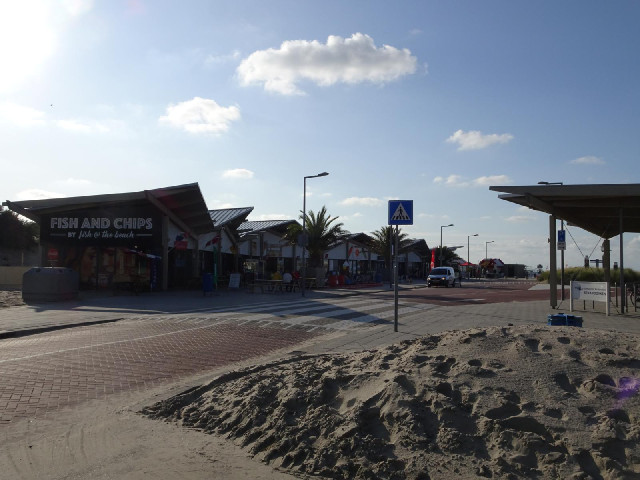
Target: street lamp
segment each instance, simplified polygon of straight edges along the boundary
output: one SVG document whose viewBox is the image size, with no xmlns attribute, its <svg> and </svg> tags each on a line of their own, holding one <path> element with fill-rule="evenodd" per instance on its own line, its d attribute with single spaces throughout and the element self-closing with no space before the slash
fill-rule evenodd
<svg viewBox="0 0 640 480">
<path fill-rule="evenodd" d="M 303 234 L 302 265 L 301 292 L 302 296 L 305 296 L 306 265 L 305 255 L 307 244 L 308 246 L 308 240 L 306 232 L 306 182 L 308 178 L 313 178 L 322 177 L 330 174 L 327 172 L 323 172 L 316 175 L 308 176 L 304 176 L 303 203 Z"/>
<path fill-rule="evenodd" d="M 489 241 L 485 242 L 485 259 L 488 259 L 488 244 L 490 243 L 494 243 L 494 241 Z"/>
<path fill-rule="evenodd" d="M 469 235 L 468 236 L 468 246 L 467 244 L 468 249 L 467 259 L 467 263 L 470 263 L 469 243 L 470 236 L 472 236 L 476 237 L 480 235 L 476 233 L 477 234 Z M 469 271 L 469 265 L 467 265 L 467 271 Z M 467 278 L 470 278 L 470 274 L 469 277 Z"/>
<path fill-rule="evenodd" d="M 442 236 L 443 228 L 451 227 L 455 225 L 453 224 L 448 224 L 450 225 L 441 226 L 440 246 L 439 265 L 441 268 L 443 261 L 443 247 Z"/>
</svg>

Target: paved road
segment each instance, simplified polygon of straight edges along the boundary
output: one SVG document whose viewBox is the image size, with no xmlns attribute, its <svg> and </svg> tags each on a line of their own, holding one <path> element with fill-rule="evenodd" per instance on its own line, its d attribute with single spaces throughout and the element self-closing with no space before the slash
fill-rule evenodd
<svg viewBox="0 0 640 480">
<path fill-rule="evenodd" d="M 393 333 L 394 308 L 393 293 L 384 288 L 360 292 L 310 292 L 306 298 L 295 295 L 230 295 L 208 300 L 198 296 L 156 297 L 152 306 L 143 306 L 153 298 L 96 299 L 72 306 L 14 307 L 0 311 L 0 330 L 17 331 L 19 336 L 0 339 L 0 425 L 29 417 L 48 416 L 61 409 L 121 392 L 148 389 L 220 367 L 276 354 L 286 355 L 299 349 L 309 353 L 355 350 L 374 347 L 448 329 L 512 323 L 544 323 L 549 309 L 546 300 L 548 292 L 532 290 L 527 282 L 479 282 L 465 284 L 463 288 L 403 288 L 400 297 L 400 331 Z M 585 326 L 640 333 L 638 318 L 606 317 L 598 313 L 585 313 Z M 39 324 L 49 328 L 76 326 L 37 334 Z M 34 330 L 22 330 L 25 324 L 35 326 Z"/>
<path fill-rule="evenodd" d="M 363 296 L 349 296 L 332 299 L 274 299 L 267 303 L 211 309 L 207 312 L 136 316 L 119 321 L 0 340 L 0 424 L 24 417 L 47 415 L 59 409 L 89 400 L 100 399 L 107 395 L 134 389 L 146 389 L 206 370 L 257 357 L 279 350 L 293 347 L 321 335 L 388 323 L 393 320 L 393 304 L 384 299 L 372 300 Z M 423 313 L 425 306 L 403 306 L 400 313 L 406 317 Z"/>
<path fill-rule="evenodd" d="M 428 303 L 438 305 L 449 305 L 465 303 L 474 304 L 480 304 L 503 303 L 517 301 L 522 302 L 527 301 L 544 300 L 549 298 L 549 290 L 531 289 L 538 283 L 534 280 L 472 280 L 463 282 L 462 287 L 449 288 L 441 287 L 402 289 L 399 294 L 399 298 L 413 302 Z M 389 290 L 380 294 L 387 296 L 393 296 L 393 291 Z"/>
</svg>

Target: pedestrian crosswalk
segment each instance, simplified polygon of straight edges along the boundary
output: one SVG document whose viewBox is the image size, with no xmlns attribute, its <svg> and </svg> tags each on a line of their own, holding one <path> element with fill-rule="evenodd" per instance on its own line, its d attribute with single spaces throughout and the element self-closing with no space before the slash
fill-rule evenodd
<svg viewBox="0 0 640 480">
<path fill-rule="evenodd" d="M 317 330 L 349 330 L 370 326 L 393 323 L 395 314 L 393 301 L 368 297 L 351 296 L 334 298 L 302 299 L 295 301 L 269 302 L 214 308 L 181 314 L 153 315 L 153 320 L 160 322 L 182 323 L 195 326 L 216 323 L 233 323 L 241 325 L 253 324 L 257 326 L 278 326 L 282 328 L 301 328 L 310 332 Z M 400 319 L 422 315 L 436 306 L 427 304 L 400 303 L 398 307 L 398 315 Z M 146 316 L 138 319 L 148 321 L 152 319 Z"/>
</svg>

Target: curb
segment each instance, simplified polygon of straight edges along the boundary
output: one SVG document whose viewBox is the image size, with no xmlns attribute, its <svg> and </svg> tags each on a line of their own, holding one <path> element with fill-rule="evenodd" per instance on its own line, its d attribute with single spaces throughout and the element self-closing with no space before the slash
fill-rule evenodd
<svg viewBox="0 0 640 480">
<path fill-rule="evenodd" d="M 60 325 L 43 326 L 10 331 L 0 331 L 0 339 L 17 338 L 64 329 L 109 323 L 114 323 L 124 319 L 122 318 L 117 318 L 113 319 L 106 319 L 91 321 L 86 321 L 75 323 Z"/>
</svg>

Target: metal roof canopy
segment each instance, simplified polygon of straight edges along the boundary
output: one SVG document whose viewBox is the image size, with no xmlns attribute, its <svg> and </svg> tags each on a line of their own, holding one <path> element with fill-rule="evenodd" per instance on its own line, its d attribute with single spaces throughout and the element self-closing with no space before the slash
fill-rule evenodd
<svg viewBox="0 0 640 480">
<path fill-rule="evenodd" d="M 627 232 L 640 233 L 640 184 L 601 184 L 585 185 L 541 184 L 528 186 L 491 186 L 490 190 L 506 193 L 498 198 L 539 211 L 550 214 L 549 234 L 550 264 L 550 303 L 552 308 L 557 308 L 557 296 L 555 220 L 560 219 L 605 239 L 607 252 L 609 240 L 613 237 L 620 235 L 620 260 L 619 277 L 620 285 L 624 285 L 624 260 L 623 234 Z M 605 271 L 605 279 L 608 279 L 610 266 L 608 253 L 606 252 Z M 626 297 L 621 295 L 621 310 L 625 311 Z"/>
<path fill-rule="evenodd" d="M 604 184 L 582 185 L 557 185 L 504 186 L 491 186 L 489 190 L 506 193 L 506 195 L 498 195 L 500 199 L 553 215 L 602 238 L 609 239 L 625 232 L 640 233 L 640 184 Z"/>
<path fill-rule="evenodd" d="M 167 215 L 181 228 L 194 234 L 199 235 L 213 231 L 214 225 L 208 211 L 198 184 L 190 184 L 126 193 L 71 197 L 36 200 L 17 201 L 15 202 L 7 201 L 3 203 L 13 211 L 39 223 L 40 215 L 97 207 L 104 207 L 122 205 L 144 205 L 150 203 Z"/>
</svg>

